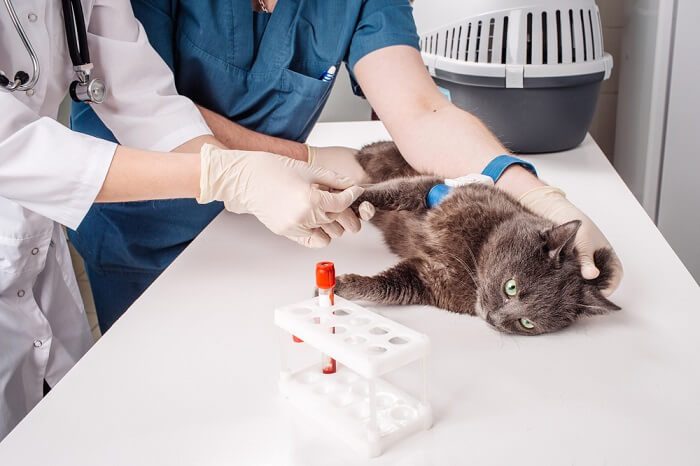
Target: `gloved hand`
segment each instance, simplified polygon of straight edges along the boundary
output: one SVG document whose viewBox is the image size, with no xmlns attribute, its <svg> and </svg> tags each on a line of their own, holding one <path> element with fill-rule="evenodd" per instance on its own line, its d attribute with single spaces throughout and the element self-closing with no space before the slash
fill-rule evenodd
<svg viewBox="0 0 700 466">
<path fill-rule="evenodd" d="M 363 184 L 368 181 L 367 176 L 363 169 L 356 159 L 357 150 L 352 148 L 336 146 L 323 147 L 308 146 L 308 163 L 314 166 L 322 167 L 348 177 L 356 184 Z"/>
<path fill-rule="evenodd" d="M 289 238 L 308 247 L 323 247 L 330 242 L 331 237 L 339 236 L 343 232 L 327 226 L 334 224 L 338 218 L 364 191 L 360 186 L 353 186 L 352 181 L 323 168 L 315 167 L 300 161 L 270 153 L 233 150 L 222 150 L 213 145 L 205 144 L 200 151 L 201 161 L 200 196 L 196 199 L 200 204 L 218 200 L 223 201 L 227 210 L 237 213 L 252 213 L 271 231 Z M 360 221 L 355 217 L 355 223 L 348 224 L 348 229 L 359 231 Z M 331 232 L 325 232 L 323 228 L 331 228 Z M 330 190 L 343 190 L 336 193 Z"/>
<path fill-rule="evenodd" d="M 577 219 L 583 221 L 575 239 L 575 246 L 578 251 L 581 264 L 581 271 L 584 278 L 593 279 L 597 277 L 600 272 L 595 265 L 593 257 L 596 249 L 609 248 L 612 252 L 612 267 L 613 271 L 611 280 L 608 286 L 602 293 L 607 297 L 618 287 L 623 275 L 622 265 L 607 239 L 590 218 L 566 199 L 564 192 L 557 188 L 549 186 L 541 186 L 525 193 L 519 198 L 519 202 L 533 211 L 554 222 L 560 224 Z"/>
<path fill-rule="evenodd" d="M 358 151 L 351 148 L 338 146 L 320 147 L 316 147 L 307 145 L 308 151 L 308 163 L 313 166 L 325 168 L 341 175 L 347 176 L 356 184 L 362 184 L 368 181 L 367 175 L 357 161 L 355 157 Z M 350 208 L 340 214 L 335 222 L 322 227 L 330 237 L 335 237 L 340 234 L 345 230 L 354 228 L 359 230 L 359 221 L 354 213 Z"/>
</svg>

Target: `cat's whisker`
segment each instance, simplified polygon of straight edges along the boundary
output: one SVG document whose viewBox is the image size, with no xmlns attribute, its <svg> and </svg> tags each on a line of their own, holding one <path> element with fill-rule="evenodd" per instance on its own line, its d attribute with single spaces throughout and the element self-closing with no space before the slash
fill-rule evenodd
<svg viewBox="0 0 700 466">
<path fill-rule="evenodd" d="M 478 287 L 478 282 L 474 276 L 473 272 L 464 261 L 451 252 L 447 252 L 447 254 L 454 258 L 457 261 L 463 266 L 474 283 L 475 287 L 479 288 Z"/>
</svg>

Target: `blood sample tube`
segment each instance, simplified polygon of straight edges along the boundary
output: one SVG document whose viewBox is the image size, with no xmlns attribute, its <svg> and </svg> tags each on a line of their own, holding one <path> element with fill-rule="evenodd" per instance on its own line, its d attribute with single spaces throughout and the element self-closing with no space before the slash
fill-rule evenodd
<svg viewBox="0 0 700 466">
<path fill-rule="evenodd" d="M 334 304 L 334 288 L 336 283 L 334 265 L 332 262 L 319 262 L 316 266 L 316 284 L 318 288 L 318 297 L 319 307 L 329 309 L 329 317 L 330 315 L 330 309 Z M 332 374 L 336 372 L 336 361 L 324 354 L 322 357 L 322 370 L 324 374 Z M 335 333 L 334 327 L 332 327 L 330 332 Z M 323 323 L 323 317 L 321 322 Z"/>
</svg>

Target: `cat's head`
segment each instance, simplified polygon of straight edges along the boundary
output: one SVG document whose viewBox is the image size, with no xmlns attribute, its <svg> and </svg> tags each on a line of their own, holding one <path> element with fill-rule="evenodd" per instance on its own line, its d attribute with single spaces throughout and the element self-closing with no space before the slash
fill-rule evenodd
<svg viewBox="0 0 700 466">
<path fill-rule="evenodd" d="M 587 280 L 582 277 L 574 241 L 581 222 L 577 220 L 553 227 L 541 227 L 525 226 L 515 221 L 505 223 L 493 232 L 482 250 L 478 272 L 478 280 L 476 312 L 493 327 L 502 332 L 524 335 L 534 335 L 556 331 L 568 326 L 581 316 L 604 314 L 620 308 L 605 298 L 600 290 L 605 288 L 611 277 L 611 251 L 604 249 L 597 250 L 594 255 L 595 262 L 601 273 L 595 280 Z"/>
</svg>

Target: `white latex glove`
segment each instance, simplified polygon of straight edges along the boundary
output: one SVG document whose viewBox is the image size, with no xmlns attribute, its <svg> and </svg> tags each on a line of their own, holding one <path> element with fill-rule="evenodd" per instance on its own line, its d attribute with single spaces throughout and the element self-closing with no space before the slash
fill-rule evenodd
<svg viewBox="0 0 700 466">
<path fill-rule="evenodd" d="M 348 177 L 356 184 L 363 184 L 368 181 L 367 176 L 363 169 L 356 159 L 357 150 L 352 148 L 337 146 L 321 147 L 308 146 L 308 163 L 314 166 L 322 167 Z"/>
<path fill-rule="evenodd" d="M 582 222 L 575 239 L 575 246 L 578 251 L 581 264 L 581 271 L 584 278 L 591 279 L 597 278 L 600 272 L 595 265 L 593 257 L 596 249 L 609 248 L 612 252 L 612 264 L 613 272 L 609 286 L 602 292 L 605 296 L 609 296 L 618 287 L 623 275 L 623 268 L 618 258 L 607 239 L 590 218 L 566 199 L 564 192 L 557 188 L 549 186 L 541 186 L 526 193 L 520 197 L 519 202 L 533 211 L 559 224 L 578 219 Z"/>
<path fill-rule="evenodd" d="M 270 153 L 220 149 L 206 143 L 201 150 L 201 170 L 199 203 L 207 203 L 216 200 L 223 201 L 226 209 L 232 212 L 254 214 L 270 231 L 289 238 L 308 247 L 322 247 L 327 245 L 335 234 L 326 233 L 323 229 L 334 222 L 363 192 L 363 188 L 354 185 L 350 179 L 300 161 Z M 357 227 L 359 231 L 359 220 L 355 219 Z M 343 190 L 336 193 L 330 190 Z"/>
<path fill-rule="evenodd" d="M 357 150 L 351 148 L 338 146 L 320 147 L 316 147 L 307 145 L 308 151 L 308 163 L 316 167 L 321 167 L 350 178 L 354 184 L 362 184 L 368 182 L 368 177 L 361 166 L 356 159 Z M 359 220 L 351 209 L 347 209 L 338 216 L 336 222 L 325 225 L 323 228 L 326 233 L 333 238 L 339 236 L 344 230 L 355 231 L 359 230 L 360 226 Z"/>
</svg>

